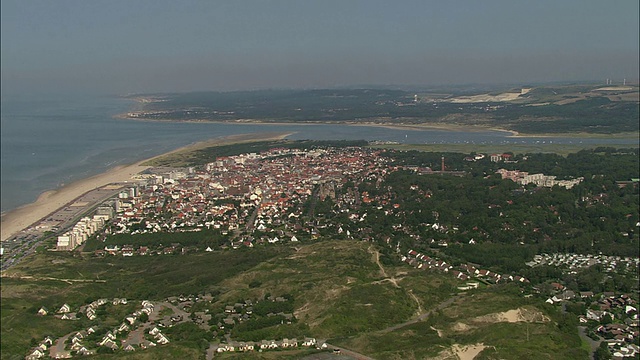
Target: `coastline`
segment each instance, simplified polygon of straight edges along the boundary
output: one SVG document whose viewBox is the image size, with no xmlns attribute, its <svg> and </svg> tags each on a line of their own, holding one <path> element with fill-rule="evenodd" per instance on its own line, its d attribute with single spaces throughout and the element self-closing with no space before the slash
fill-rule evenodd
<svg viewBox="0 0 640 360">
<path fill-rule="evenodd" d="M 200 120 L 196 119 L 185 120 L 163 119 L 145 119 L 130 117 L 125 113 L 116 115 L 113 118 L 124 120 L 128 120 L 149 122 L 201 123 L 226 124 L 240 125 L 245 124 L 276 125 L 280 126 L 293 125 L 299 126 L 314 125 L 333 125 L 352 126 L 375 127 L 399 130 L 421 131 L 422 130 L 433 130 L 471 132 L 479 132 L 490 131 L 508 133 L 508 138 L 543 138 L 554 137 L 577 138 L 596 138 L 609 137 L 619 139 L 625 139 L 640 138 L 640 132 L 625 132 L 608 134 L 592 133 L 521 133 L 515 130 L 504 129 L 479 125 L 464 125 L 441 123 L 417 124 L 385 124 L 373 122 L 367 122 L 353 123 L 344 121 L 338 122 L 315 121 L 299 122 L 266 121 L 255 119 L 241 119 L 225 121 Z"/>
<path fill-rule="evenodd" d="M 131 181 L 132 177 L 152 167 L 144 164 L 149 161 L 179 152 L 196 150 L 205 147 L 246 142 L 277 140 L 284 139 L 292 133 L 265 133 L 263 134 L 246 134 L 215 138 L 195 143 L 175 149 L 166 153 L 142 160 L 130 165 L 122 165 L 109 170 L 103 173 L 71 183 L 60 188 L 46 191 L 39 196 L 36 201 L 3 213 L 0 219 L 0 241 L 4 242 L 12 236 L 36 224 L 56 211 L 72 202 L 79 197 L 92 190 L 114 183 L 119 183 Z"/>
<path fill-rule="evenodd" d="M 509 133 L 513 136 L 530 137 L 538 136 L 535 134 L 521 134 L 516 131 L 497 128 L 492 128 L 481 126 L 437 123 L 423 124 L 387 124 L 372 122 L 365 122 L 353 123 L 345 121 L 330 122 L 322 121 L 308 121 L 298 122 L 268 121 L 256 119 L 240 119 L 224 121 L 218 120 L 191 119 L 187 120 L 163 119 L 146 119 L 127 116 L 124 112 L 113 117 L 122 120 L 128 120 L 146 122 L 163 122 L 186 123 L 204 123 L 241 125 L 245 124 L 249 125 L 254 124 L 264 125 L 285 126 L 331 125 L 352 126 L 375 127 L 399 130 L 410 130 L 414 131 L 427 130 L 459 131 L 470 132 L 492 131 Z"/>
</svg>

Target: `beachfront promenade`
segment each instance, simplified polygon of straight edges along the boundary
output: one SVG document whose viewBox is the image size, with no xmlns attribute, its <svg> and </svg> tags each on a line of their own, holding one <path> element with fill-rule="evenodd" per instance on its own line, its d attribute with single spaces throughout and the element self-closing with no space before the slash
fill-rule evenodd
<svg viewBox="0 0 640 360">
<path fill-rule="evenodd" d="M 116 195 L 124 187 L 131 184 L 127 182 L 120 182 L 106 185 L 89 191 L 73 199 L 64 206 L 55 210 L 43 218 L 37 220 L 25 229 L 20 230 L 2 241 L 3 253 L 2 270 L 19 262 L 21 258 L 33 253 L 46 232 L 62 232 L 67 229 L 73 227 L 79 218 L 91 211 L 106 200 Z"/>
</svg>

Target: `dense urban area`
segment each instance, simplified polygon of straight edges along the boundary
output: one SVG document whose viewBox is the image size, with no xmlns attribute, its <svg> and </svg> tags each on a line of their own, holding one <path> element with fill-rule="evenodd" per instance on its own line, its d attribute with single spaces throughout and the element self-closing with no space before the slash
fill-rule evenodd
<svg viewBox="0 0 640 360">
<path fill-rule="evenodd" d="M 433 335 L 429 357 L 443 356 L 442 350 L 452 345 L 443 324 L 455 324 L 468 333 L 494 311 L 504 324 L 526 322 L 526 345 L 535 328 L 553 326 L 552 344 L 568 343 L 549 358 L 583 358 L 592 352 L 597 359 L 630 359 L 639 357 L 638 281 L 640 232 L 638 175 L 638 149 L 597 148 L 563 156 L 551 154 L 486 154 L 432 153 L 371 147 L 364 142 L 283 141 L 232 145 L 201 150 L 182 159 L 183 167 L 160 164 L 138 175 L 134 182 L 109 185 L 90 201 L 75 201 L 83 211 L 74 212 L 72 204 L 59 212 L 72 211 L 70 216 L 55 214 L 2 245 L 3 288 L 14 285 L 22 293 L 28 277 L 69 284 L 92 283 L 74 296 L 56 293 L 57 285 L 47 289 L 22 317 L 35 323 L 20 357 L 31 359 L 142 352 L 179 343 L 205 358 L 240 352 L 295 351 L 300 358 L 318 351 L 386 358 L 410 354 L 400 339 L 395 350 L 363 345 L 397 331 L 426 323 Z M 325 300 L 339 297 L 340 290 L 321 282 L 303 282 L 290 289 L 268 282 L 283 270 L 277 261 L 289 261 L 289 276 L 317 277 L 314 265 L 297 263 L 305 253 L 309 260 L 326 249 L 317 262 L 354 255 L 333 269 L 348 274 L 345 288 L 373 275 L 361 274 L 358 265 L 371 262 L 368 272 L 376 274 L 361 296 L 365 299 L 401 291 L 404 300 L 361 324 L 354 314 L 342 314 L 348 300 L 336 300 L 334 312 L 314 316 L 309 291 L 317 290 Z M 180 266 L 196 268 L 209 257 L 222 267 L 219 275 L 240 276 L 236 284 L 219 285 L 151 269 L 161 262 L 180 274 Z M 467 299 L 469 303 L 495 293 L 519 306 L 500 313 L 500 306 L 463 323 L 451 313 Z M 31 255 L 54 267 L 65 267 L 66 278 L 42 274 L 42 263 L 29 261 Z M 496 344 L 485 338 L 479 351 L 505 356 Z M 85 261 L 108 271 L 94 277 L 85 277 Z M 422 293 L 417 283 L 438 279 L 433 295 Z M 122 282 L 133 276 L 132 286 L 107 287 L 116 275 Z M 3 357 L 21 348 L 2 340 Z M 124 270 L 128 262 L 144 267 L 134 275 Z M 3 305 L 3 314 L 15 314 L 18 305 Z M 377 298 L 358 307 L 377 308 Z M 46 328 L 51 320 L 67 324 Z M 370 284 L 385 286 L 374 294 Z M 527 350 L 523 337 L 519 351 Z M 455 342 L 468 341 L 456 334 Z"/>
</svg>

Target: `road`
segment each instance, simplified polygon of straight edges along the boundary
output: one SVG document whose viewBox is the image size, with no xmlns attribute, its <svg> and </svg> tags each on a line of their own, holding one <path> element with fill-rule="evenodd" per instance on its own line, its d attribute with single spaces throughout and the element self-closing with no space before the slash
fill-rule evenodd
<svg viewBox="0 0 640 360">
<path fill-rule="evenodd" d="M 587 336 L 587 328 L 583 326 L 578 326 L 579 334 L 581 338 L 582 339 L 586 341 L 590 346 L 591 350 L 590 359 L 594 359 L 594 355 L 602 340 L 596 341 Z"/>
<path fill-rule="evenodd" d="M 64 350 L 66 345 L 67 339 L 72 335 L 76 333 L 74 332 L 61 337 L 49 349 L 50 353 L 50 357 L 55 359 L 60 358 L 66 358 L 71 357 L 70 351 Z"/>
</svg>

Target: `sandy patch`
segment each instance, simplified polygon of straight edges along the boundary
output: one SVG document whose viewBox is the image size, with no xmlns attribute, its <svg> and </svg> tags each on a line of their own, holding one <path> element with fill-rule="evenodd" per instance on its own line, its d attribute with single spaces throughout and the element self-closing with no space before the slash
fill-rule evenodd
<svg viewBox="0 0 640 360">
<path fill-rule="evenodd" d="M 475 327 L 473 327 L 461 322 L 458 322 L 452 326 L 452 330 L 456 332 L 466 332 L 473 329 Z"/>
<path fill-rule="evenodd" d="M 633 90 L 633 87 L 625 86 L 609 86 L 611 87 L 606 87 L 598 88 L 591 91 L 626 91 Z"/>
<path fill-rule="evenodd" d="M 437 332 L 438 336 L 441 338 L 443 337 L 443 333 L 442 330 L 437 329 L 432 326 L 430 326 L 430 330 L 431 329 Z"/>
<path fill-rule="evenodd" d="M 471 322 L 483 323 L 487 323 L 506 322 L 510 323 L 523 322 L 547 322 L 551 320 L 540 312 L 534 310 L 523 308 L 517 308 L 519 309 L 510 310 L 505 312 L 495 313 L 490 314 L 474 318 Z"/>
<path fill-rule="evenodd" d="M 481 352 L 488 347 L 481 343 L 476 344 L 468 345 L 453 344 L 451 348 L 447 348 L 442 351 L 435 357 L 430 359 L 437 360 L 449 360 L 453 359 L 468 360 L 472 360 Z"/>
<path fill-rule="evenodd" d="M 460 360 L 472 360 L 481 352 L 487 347 L 481 343 L 471 345 L 463 345 L 455 344 L 452 346 L 453 352 L 457 355 Z"/>
<path fill-rule="evenodd" d="M 464 96 L 457 97 L 449 100 L 452 103 L 468 103 L 491 102 L 504 102 L 516 100 L 522 93 L 502 93 L 497 95 L 481 94 L 482 95 Z"/>
</svg>

